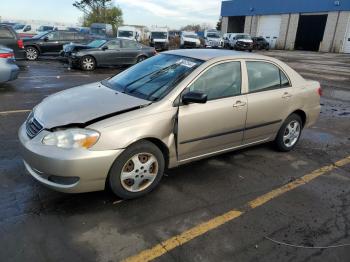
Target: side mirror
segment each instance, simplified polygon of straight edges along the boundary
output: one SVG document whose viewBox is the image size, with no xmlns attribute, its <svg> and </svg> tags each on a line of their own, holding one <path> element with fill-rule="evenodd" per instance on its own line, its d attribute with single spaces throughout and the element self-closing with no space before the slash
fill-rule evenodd
<svg viewBox="0 0 350 262">
<path fill-rule="evenodd" d="M 46 35 L 43 40 L 46 42 L 50 40 L 49 39 Z"/>
<path fill-rule="evenodd" d="M 104 51 L 108 49 L 108 46 L 103 46 L 102 49 Z"/>
<path fill-rule="evenodd" d="M 197 92 L 188 92 L 182 95 L 182 103 L 185 104 L 194 103 L 198 103 L 203 104 L 207 102 L 207 95 L 203 93 Z"/>
</svg>

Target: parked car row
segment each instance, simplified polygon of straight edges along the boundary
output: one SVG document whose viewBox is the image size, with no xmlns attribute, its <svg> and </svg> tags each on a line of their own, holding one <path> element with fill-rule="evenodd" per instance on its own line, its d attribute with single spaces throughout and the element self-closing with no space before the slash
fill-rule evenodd
<svg viewBox="0 0 350 262">
<path fill-rule="evenodd" d="M 118 39 L 102 40 L 95 40 L 86 45 L 78 44 L 69 44 L 65 45 L 60 53 L 61 56 L 67 58 L 71 66 L 87 71 L 93 70 L 98 66 L 132 65 L 140 62 L 150 57 L 154 56 L 157 52 L 153 47 L 150 47 L 131 40 L 116 38 Z"/>
<path fill-rule="evenodd" d="M 165 170 L 198 160 L 250 146 L 274 141 L 276 147 L 279 151 L 287 152 L 295 148 L 299 141 L 304 127 L 310 127 L 316 122 L 320 112 L 320 102 L 321 88 L 318 82 L 306 80 L 286 64 L 276 59 L 256 54 L 252 55 L 226 50 L 173 50 L 162 53 L 130 68 L 122 73 L 105 80 L 69 89 L 48 97 L 35 107 L 20 128 L 18 134 L 25 168 L 37 181 L 54 190 L 69 193 L 77 193 L 97 191 L 109 188 L 119 197 L 125 199 L 138 198 L 152 191 L 159 183 Z M 124 45 L 123 38 L 102 43 L 100 47 L 112 45 Z M 93 49 L 86 48 L 80 50 L 85 52 Z"/>
</svg>

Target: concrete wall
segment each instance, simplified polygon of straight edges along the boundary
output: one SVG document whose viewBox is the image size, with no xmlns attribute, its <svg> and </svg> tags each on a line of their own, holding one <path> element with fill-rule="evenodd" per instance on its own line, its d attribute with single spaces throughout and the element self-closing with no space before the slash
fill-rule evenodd
<svg viewBox="0 0 350 262">
<path fill-rule="evenodd" d="M 285 43 L 284 49 L 291 50 L 295 49 L 294 48 L 296 37 L 299 20 L 299 14 L 290 14 L 289 25 Z"/>
<path fill-rule="evenodd" d="M 250 34 L 252 36 L 256 36 L 258 27 L 258 24 L 259 16 L 246 16 L 244 28 L 244 33 Z"/>
<path fill-rule="evenodd" d="M 325 30 L 322 42 L 321 42 L 319 51 L 324 52 L 330 52 L 332 48 L 333 42 L 335 35 L 336 30 L 339 19 L 339 13 L 341 12 L 329 12 L 328 15 Z"/>
<path fill-rule="evenodd" d="M 244 28 L 244 33 L 249 34 L 251 33 L 252 19 L 254 17 L 250 16 L 246 16 Z"/>
<path fill-rule="evenodd" d="M 343 11 L 345 12 L 340 12 L 339 17 L 337 28 L 336 30 L 334 39 L 333 44 L 330 51 L 333 52 L 343 52 L 343 47 L 345 36 L 345 35 L 347 32 L 347 25 L 349 21 L 350 17 L 350 11 Z"/>
<path fill-rule="evenodd" d="M 222 18 L 221 31 L 223 33 L 227 33 L 228 31 L 228 23 L 229 17 L 224 17 Z"/>
<path fill-rule="evenodd" d="M 276 49 L 284 49 L 286 45 L 286 43 L 287 35 L 289 30 L 290 16 L 292 15 L 288 14 L 283 14 L 282 16 L 281 14 L 281 19 L 280 32 L 279 37 L 276 44 Z"/>
</svg>

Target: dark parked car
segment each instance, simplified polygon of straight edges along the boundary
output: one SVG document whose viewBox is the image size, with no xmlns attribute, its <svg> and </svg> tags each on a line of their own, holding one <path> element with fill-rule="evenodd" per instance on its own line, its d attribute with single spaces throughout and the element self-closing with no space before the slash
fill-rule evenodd
<svg viewBox="0 0 350 262">
<path fill-rule="evenodd" d="M 132 65 L 142 61 L 156 54 L 156 50 L 152 47 L 146 46 L 132 40 L 118 39 L 119 38 L 111 40 L 95 40 L 85 46 L 73 44 L 71 45 L 66 45 L 63 55 L 68 56 L 70 64 L 74 67 L 78 67 L 84 70 L 90 71 L 95 69 L 98 66 Z"/>
<path fill-rule="evenodd" d="M 45 54 L 58 55 L 62 49 L 65 44 L 73 42 L 78 43 L 87 43 L 92 40 L 89 35 L 83 34 L 77 32 L 63 31 L 57 30 L 59 31 L 55 31 L 45 32 L 35 36 L 33 38 L 23 39 L 24 45 L 26 52 L 26 56 L 28 60 L 36 60 L 40 54 Z"/>
<path fill-rule="evenodd" d="M 0 83 L 4 83 L 5 82 L 14 80 L 18 77 L 19 69 L 15 62 L 14 54 L 12 49 L 7 48 L 0 46 Z"/>
<path fill-rule="evenodd" d="M 25 52 L 23 44 L 23 42 L 19 37 L 12 27 L 8 25 L 0 25 L 0 45 L 9 48 L 13 50 L 16 59 L 19 60 L 25 59 Z"/>
<path fill-rule="evenodd" d="M 266 39 L 262 37 L 253 37 L 253 45 L 254 49 L 260 50 L 265 49 L 265 50 L 269 50 L 270 46 Z"/>
</svg>

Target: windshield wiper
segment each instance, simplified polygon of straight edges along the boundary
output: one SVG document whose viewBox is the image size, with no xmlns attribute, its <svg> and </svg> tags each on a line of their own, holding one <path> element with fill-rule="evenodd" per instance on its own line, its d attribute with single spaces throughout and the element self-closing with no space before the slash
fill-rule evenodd
<svg viewBox="0 0 350 262">
<path fill-rule="evenodd" d="M 180 65 L 178 64 L 172 64 L 172 65 L 165 67 L 159 70 L 146 75 L 130 83 L 124 87 L 124 91 L 122 92 L 126 93 L 124 92 L 132 93 L 138 89 L 142 87 L 142 85 L 129 90 L 127 90 L 127 86 L 128 87 L 141 80 L 147 77 L 151 77 L 149 78 L 151 79 L 143 84 L 146 84 L 150 82 L 157 77 L 162 74 L 173 68 L 175 68 Z"/>
</svg>

